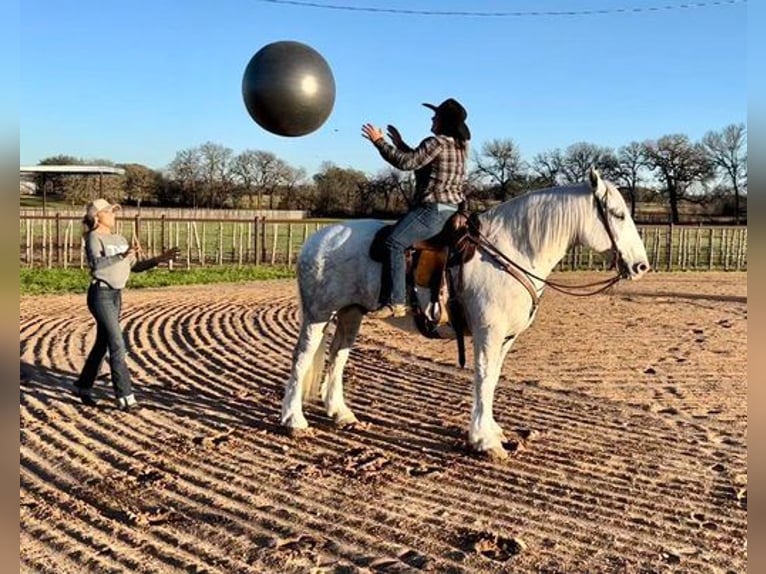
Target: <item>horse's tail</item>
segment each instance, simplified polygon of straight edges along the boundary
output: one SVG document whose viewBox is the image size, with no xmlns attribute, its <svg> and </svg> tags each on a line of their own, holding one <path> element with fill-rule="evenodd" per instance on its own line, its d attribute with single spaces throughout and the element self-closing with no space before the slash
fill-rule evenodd
<svg viewBox="0 0 766 574">
<path fill-rule="evenodd" d="M 329 322 L 324 328 L 322 334 L 322 338 L 313 356 L 309 367 L 300 383 L 302 396 L 304 401 L 320 397 L 320 390 L 324 372 L 325 356 L 327 345 Z"/>
</svg>

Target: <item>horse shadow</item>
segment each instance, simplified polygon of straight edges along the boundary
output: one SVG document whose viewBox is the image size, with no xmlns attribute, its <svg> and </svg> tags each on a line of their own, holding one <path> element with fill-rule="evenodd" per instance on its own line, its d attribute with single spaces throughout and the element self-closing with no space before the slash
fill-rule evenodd
<svg viewBox="0 0 766 574">
<path fill-rule="evenodd" d="M 649 298 L 666 297 L 676 299 L 698 300 L 744 304 L 747 304 L 747 296 L 724 295 L 678 292 L 656 291 L 634 291 L 625 296 L 629 298 L 636 297 L 651 297 Z"/>
</svg>

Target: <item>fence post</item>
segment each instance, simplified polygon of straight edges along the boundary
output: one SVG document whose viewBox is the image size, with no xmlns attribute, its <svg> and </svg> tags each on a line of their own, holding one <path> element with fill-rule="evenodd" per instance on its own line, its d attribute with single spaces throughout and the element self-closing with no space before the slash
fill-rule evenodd
<svg viewBox="0 0 766 574">
<path fill-rule="evenodd" d="M 671 222 L 668 227 L 668 233 L 666 247 L 666 254 L 667 258 L 666 265 L 666 269 L 669 273 L 672 269 L 672 249 L 673 227 L 673 223 Z"/>
<path fill-rule="evenodd" d="M 143 244 L 141 243 L 140 228 L 140 215 L 137 213 L 134 218 L 134 233 L 138 244 L 143 251 Z M 144 257 L 148 255 L 147 253 L 144 253 Z"/>
<path fill-rule="evenodd" d="M 273 242 L 271 258 L 270 262 L 272 266 L 276 263 L 276 254 L 278 243 L 278 224 L 274 222 L 273 227 Z"/>
<path fill-rule="evenodd" d="M 288 223 L 287 247 L 287 265 L 289 269 L 292 265 L 292 237 L 293 229 L 292 224 Z"/>
<path fill-rule="evenodd" d="M 261 217 L 260 222 L 261 246 L 261 257 L 260 262 L 262 263 L 266 261 L 267 257 L 266 232 L 266 221 L 265 217 Z"/>
<path fill-rule="evenodd" d="M 223 261 L 223 222 L 219 220 L 218 248 L 218 262 L 217 260 L 218 265 L 222 265 Z"/>
<path fill-rule="evenodd" d="M 160 253 L 164 252 L 166 250 L 165 235 L 165 215 L 163 212 L 160 219 Z"/>
<path fill-rule="evenodd" d="M 260 235 L 259 230 L 259 217 L 256 215 L 253 220 L 253 257 L 255 265 L 259 265 L 261 260 L 260 253 L 260 245 L 259 239 Z"/>
<path fill-rule="evenodd" d="M 55 256 L 56 264 L 59 265 L 61 264 L 61 220 L 60 213 L 56 211 L 55 218 Z"/>
</svg>

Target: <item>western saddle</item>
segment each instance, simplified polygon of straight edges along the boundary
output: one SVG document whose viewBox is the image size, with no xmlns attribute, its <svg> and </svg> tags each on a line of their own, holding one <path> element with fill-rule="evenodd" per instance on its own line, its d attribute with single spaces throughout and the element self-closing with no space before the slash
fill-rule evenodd
<svg viewBox="0 0 766 574">
<path fill-rule="evenodd" d="M 459 287 L 449 269 L 455 267 L 461 267 L 475 255 L 479 224 L 476 214 L 470 214 L 460 210 L 449 218 L 440 232 L 429 239 L 416 242 L 407 252 L 407 278 L 408 296 L 415 323 L 421 333 L 428 338 L 445 338 L 440 327 L 450 325 L 457 339 L 460 365 L 464 367 L 465 357 L 463 336 L 469 333 L 466 327 L 463 309 L 458 296 Z M 381 287 L 382 294 L 390 289 L 390 270 L 385 262 L 387 253 L 385 243 L 394 226 L 388 225 L 379 230 L 373 239 L 369 254 L 374 261 L 384 263 Z M 417 287 L 430 289 L 430 303 L 425 309 L 420 305 L 416 292 Z M 462 273 L 458 273 L 457 283 L 462 283 Z"/>
</svg>

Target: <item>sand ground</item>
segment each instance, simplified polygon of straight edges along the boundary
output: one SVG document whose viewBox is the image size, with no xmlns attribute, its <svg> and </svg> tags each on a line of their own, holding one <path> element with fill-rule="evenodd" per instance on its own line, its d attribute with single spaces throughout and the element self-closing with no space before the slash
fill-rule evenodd
<svg viewBox="0 0 766 574">
<path fill-rule="evenodd" d="M 470 408 L 472 367 L 457 369 L 455 343 L 412 336 L 383 323 L 366 320 L 346 371 L 347 400 L 363 424 L 351 430 L 336 430 L 317 403 L 306 407 L 314 435 L 295 440 L 279 432 L 279 405 L 300 320 L 294 281 L 126 291 L 124 324 L 131 349 L 130 366 L 143 410 L 126 414 L 113 409 L 108 378 L 97 383 L 98 408 L 83 407 L 68 393 L 95 333 L 82 296 L 22 297 L 20 331 L 20 559 L 23 572 L 77 573 L 86 572 L 610 572 L 745 572 L 747 565 L 747 276 L 743 273 L 655 274 L 635 283 L 621 283 L 610 294 L 583 299 L 547 292 L 535 322 L 519 339 L 507 358 L 496 396 L 496 418 L 514 438 L 508 462 L 490 462 L 467 453 L 464 444 Z M 562 274 L 560 280 L 576 283 L 593 277 L 587 274 Z"/>
</svg>

